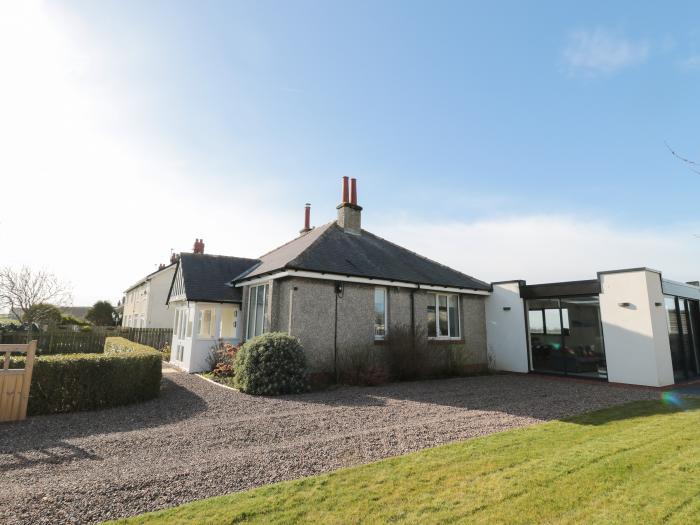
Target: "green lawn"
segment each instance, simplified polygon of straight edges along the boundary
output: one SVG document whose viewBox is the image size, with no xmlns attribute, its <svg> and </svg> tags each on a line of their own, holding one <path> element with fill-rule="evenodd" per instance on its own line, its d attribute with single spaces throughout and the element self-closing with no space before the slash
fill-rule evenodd
<svg viewBox="0 0 700 525">
<path fill-rule="evenodd" d="M 123 522 L 132 524 L 235 523 L 365 523 L 369 522 L 444 523 L 466 522 L 483 523 L 673 523 L 686 524 L 700 521 L 700 400 L 685 400 L 681 409 L 675 407 L 667 395 L 666 401 L 638 402 L 577 417 L 458 443 L 310 478 L 266 486 L 253 490 L 195 502 L 168 510 L 139 516 Z"/>
</svg>

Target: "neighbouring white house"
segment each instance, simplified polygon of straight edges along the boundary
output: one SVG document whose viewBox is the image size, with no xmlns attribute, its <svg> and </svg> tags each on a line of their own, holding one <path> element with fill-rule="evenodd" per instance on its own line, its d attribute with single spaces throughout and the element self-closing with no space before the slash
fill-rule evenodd
<svg viewBox="0 0 700 525">
<path fill-rule="evenodd" d="M 160 268 L 137 282 L 124 292 L 124 298 L 122 320 L 122 327 L 139 328 L 172 328 L 174 313 L 166 304 L 168 294 L 176 266 L 176 261 L 173 256 L 171 263 Z"/>
<path fill-rule="evenodd" d="M 487 300 L 487 341 L 491 368 L 524 373 L 533 372 L 585 378 L 596 378 L 611 382 L 662 387 L 700 377 L 700 287 L 697 282 L 683 283 L 663 278 L 661 272 L 645 268 L 598 272 L 598 279 L 530 285 L 522 281 L 492 283 L 492 294 Z"/>
<path fill-rule="evenodd" d="M 207 370 L 207 362 L 211 349 L 221 342 L 235 344 L 239 343 L 243 335 L 240 315 L 242 298 L 242 290 L 226 284 L 234 277 L 242 273 L 256 263 L 256 260 L 234 257 L 203 254 L 203 243 L 195 246 L 195 253 L 181 253 L 174 269 L 174 274 L 166 301 L 174 315 L 172 323 L 173 331 L 170 363 L 188 371 Z"/>
</svg>

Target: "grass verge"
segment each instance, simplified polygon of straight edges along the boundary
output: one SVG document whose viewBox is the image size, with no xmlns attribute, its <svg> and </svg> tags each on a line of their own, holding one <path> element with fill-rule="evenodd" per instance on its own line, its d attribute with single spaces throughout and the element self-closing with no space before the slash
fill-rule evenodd
<svg viewBox="0 0 700 525">
<path fill-rule="evenodd" d="M 170 509 L 138 516 L 118 523 L 143 524 L 322 523 L 364 523 L 368 522 L 439 523 L 473 522 L 478 523 L 696 523 L 700 509 L 700 400 L 666 400 L 637 402 L 572 418 L 457 443 L 309 478 L 265 486 L 253 490 L 194 502 Z"/>
</svg>

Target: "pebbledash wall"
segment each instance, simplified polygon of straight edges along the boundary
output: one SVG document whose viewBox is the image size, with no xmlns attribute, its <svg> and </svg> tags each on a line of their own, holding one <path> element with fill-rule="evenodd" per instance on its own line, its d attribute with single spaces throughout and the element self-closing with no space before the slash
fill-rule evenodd
<svg viewBox="0 0 700 525">
<path fill-rule="evenodd" d="M 598 272 L 598 279 L 585 282 L 587 287 L 597 285 L 599 292 L 592 296 L 598 298 L 600 324 L 607 368 L 607 380 L 611 382 L 661 387 L 671 385 L 680 380 L 678 345 L 687 360 L 685 378 L 690 378 L 689 367 L 693 374 L 700 374 L 700 307 L 700 287 L 695 283 L 682 283 L 662 278 L 661 272 L 644 268 Z M 526 373 L 533 370 L 532 338 L 528 320 L 528 301 L 521 296 L 526 286 L 524 281 L 492 283 L 493 292 L 486 300 L 488 353 L 492 367 L 500 370 Z M 540 286 L 565 289 L 582 282 L 556 283 Z M 679 301 L 691 312 L 682 321 L 680 315 L 687 314 L 678 307 Z M 679 341 L 678 330 L 686 334 L 685 342 Z M 672 341 L 674 345 L 675 365 L 672 356 Z"/>
<path fill-rule="evenodd" d="M 293 277 L 266 281 L 269 286 L 265 316 L 265 331 L 275 331 L 286 332 L 300 339 L 305 351 L 311 374 L 319 377 L 333 374 L 335 370 L 336 348 L 340 359 L 345 352 L 356 348 L 382 344 L 374 339 L 374 285 L 346 282 L 342 283 L 342 292 L 336 295 L 336 283 L 330 280 Z M 450 345 L 454 351 L 457 366 L 465 373 L 485 369 L 487 364 L 485 307 L 485 295 L 460 294 L 461 340 L 428 340 L 427 345 L 436 348 L 436 356 L 441 345 Z M 396 327 L 411 327 L 411 289 L 386 285 L 387 295 L 387 316 L 388 338 Z M 414 290 L 413 316 L 417 334 L 427 334 L 427 317 L 428 291 Z M 244 285 L 242 320 L 247 319 L 248 298 L 250 287 Z"/>
</svg>

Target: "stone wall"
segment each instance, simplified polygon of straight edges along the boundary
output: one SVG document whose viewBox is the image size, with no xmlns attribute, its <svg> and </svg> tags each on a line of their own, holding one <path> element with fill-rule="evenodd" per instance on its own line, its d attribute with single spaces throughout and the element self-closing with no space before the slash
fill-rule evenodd
<svg viewBox="0 0 700 525">
<path fill-rule="evenodd" d="M 307 355 L 311 374 L 332 376 L 334 372 L 334 342 L 337 336 L 338 355 L 342 357 L 343 353 L 362 348 L 374 348 L 379 353 L 383 352 L 381 343 L 374 343 L 374 286 L 347 282 L 343 283 L 343 292 L 337 298 L 337 335 L 335 322 L 336 312 L 335 283 L 331 281 L 303 278 L 289 277 L 271 282 L 267 313 L 268 330 L 286 332 L 300 339 Z M 460 308 L 462 319 L 462 339 L 458 341 L 436 341 L 427 339 L 427 291 L 414 290 L 414 312 L 416 333 L 423 336 L 426 350 L 433 357 L 429 361 L 437 367 L 443 364 L 446 352 L 450 352 L 460 371 L 466 373 L 482 369 L 487 365 L 486 348 L 485 297 L 476 295 L 461 295 Z M 387 287 L 389 335 L 398 326 L 410 331 L 411 319 L 411 288 Z M 243 320 L 246 319 L 248 287 L 245 286 Z"/>
</svg>

